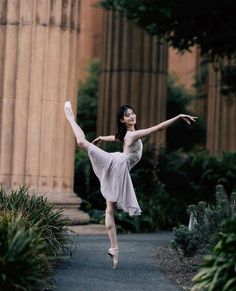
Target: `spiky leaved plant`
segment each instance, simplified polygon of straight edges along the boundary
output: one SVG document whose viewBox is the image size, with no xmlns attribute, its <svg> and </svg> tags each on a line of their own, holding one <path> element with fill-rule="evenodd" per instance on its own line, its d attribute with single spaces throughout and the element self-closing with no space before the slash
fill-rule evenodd
<svg viewBox="0 0 236 291">
<path fill-rule="evenodd" d="M 219 291 L 232 291 L 236 290 L 236 226 L 236 213 L 231 219 L 226 222 L 222 230 L 221 237 L 219 241 L 210 255 L 206 256 L 198 274 L 193 278 L 194 285 L 192 290 L 196 290 Z"/>
<path fill-rule="evenodd" d="M 31 226 L 37 226 L 38 231 L 40 232 L 47 245 L 47 255 L 57 255 L 61 253 L 66 250 L 68 246 L 69 238 L 67 232 L 69 220 L 62 215 L 62 210 L 55 209 L 55 207 L 48 202 L 46 197 L 40 196 L 35 193 L 30 194 L 27 187 L 23 186 L 17 190 L 7 193 L 4 189 L 0 189 L 0 205 L 4 211 L 12 211 L 20 214 L 29 221 Z"/>
<path fill-rule="evenodd" d="M 46 254 L 47 245 L 36 226 L 32 226 L 30 222 L 21 215 L 14 212 L 3 212 L 0 213 L 0 290 L 41 290 L 45 287 L 49 286 L 48 281 L 48 277 L 50 273 L 50 266 L 49 266 Z"/>
<path fill-rule="evenodd" d="M 201 252 L 206 253 L 210 249 L 212 249 L 219 240 L 220 232 L 222 228 L 222 225 L 225 220 L 230 218 L 235 212 L 236 208 L 235 207 L 236 196 L 235 192 L 231 193 L 230 197 L 229 199 L 222 185 L 217 185 L 216 188 L 215 199 L 216 197 L 216 205 L 207 205 L 207 202 L 202 201 L 195 205 L 190 205 L 188 208 L 188 212 L 192 214 L 196 220 L 196 222 L 190 231 L 187 226 L 182 225 L 178 228 L 174 228 L 174 238 L 171 243 L 174 248 L 179 251 L 185 256 L 191 256 L 198 251 L 201 250 Z"/>
</svg>

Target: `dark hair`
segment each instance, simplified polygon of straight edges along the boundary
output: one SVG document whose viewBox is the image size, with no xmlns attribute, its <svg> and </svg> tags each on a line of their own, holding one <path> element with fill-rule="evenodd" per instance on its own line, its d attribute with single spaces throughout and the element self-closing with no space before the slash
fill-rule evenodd
<svg viewBox="0 0 236 291">
<path fill-rule="evenodd" d="M 117 130 L 116 139 L 123 141 L 127 131 L 127 129 L 124 123 L 123 123 L 119 120 L 123 119 L 124 116 L 128 109 L 132 109 L 134 113 L 134 109 L 130 106 L 128 105 L 124 105 L 124 106 L 119 107 L 117 111 Z M 136 130 L 136 126 L 135 124 L 135 128 Z"/>
</svg>

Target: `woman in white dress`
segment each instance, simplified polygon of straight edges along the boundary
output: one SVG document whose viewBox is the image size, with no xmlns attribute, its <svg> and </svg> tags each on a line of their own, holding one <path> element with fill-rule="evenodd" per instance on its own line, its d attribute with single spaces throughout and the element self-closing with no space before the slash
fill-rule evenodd
<svg viewBox="0 0 236 291">
<path fill-rule="evenodd" d="M 142 145 L 141 138 L 145 137 L 151 134 L 164 129 L 181 119 L 185 121 L 189 124 L 196 121 L 197 117 L 184 114 L 179 115 L 154 126 L 144 129 L 136 130 L 136 116 L 132 107 L 127 105 L 120 107 L 117 112 L 117 128 L 118 130 L 116 135 L 102 136 L 97 137 L 92 143 L 86 140 L 84 133 L 75 120 L 71 107 L 71 103 L 67 100 L 64 107 L 66 117 L 70 124 L 76 139 L 79 147 L 87 151 L 90 160 L 94 171 L 100 182 L 101 192 L 106 200 L 105 223 L 110 241 L 110 247 L 107 252 L 111 256 L 113 268 L 116 268 L 118 261 L 118 246 L 116 229 L 114 217 L 115 209 L 118 208 L 132 216 L 141 214 L 141 210 L 138 203 L 133 187 L 129 172 L 140 159 L 142 154 Z M 123 152 L 108 153 L 95 145 L 102 141 L 119 141 L 123 142 Z"/>
</svg>

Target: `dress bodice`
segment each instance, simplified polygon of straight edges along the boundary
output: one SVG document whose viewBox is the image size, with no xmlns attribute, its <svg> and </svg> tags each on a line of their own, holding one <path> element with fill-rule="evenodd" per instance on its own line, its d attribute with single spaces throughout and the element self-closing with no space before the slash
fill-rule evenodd
<svg viewBox="0 0 236 291">
<path fill-rule="evenodd" d="M 124 140 L 123 152 L 127 155 L 130 168 L 130 169 L 134 167 L 138 162 L 141 158 L 142 154 L 143 145 L 140 139 L 137 140 L 136 140 L 129 146 L 127 146 Z"/>
</svg>

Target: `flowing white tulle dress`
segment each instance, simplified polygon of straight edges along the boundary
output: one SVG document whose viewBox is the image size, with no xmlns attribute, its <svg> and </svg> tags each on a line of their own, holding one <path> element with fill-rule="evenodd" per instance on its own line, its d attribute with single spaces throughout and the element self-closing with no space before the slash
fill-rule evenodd
<svg viewBox="0 0 236 291">
<path fill-rule="evenodd" d="M 139 206 L 133 186 L 129 171 L 137 164 L 140 159 L 142 155 L 142 151 L 143 147 L 142 143 L 140 139 L 134 141 L 132 145 L 127 148 L 125 143 L 126 141 L 124 138 L 123 152 L 119 152 L 109 153 L 103 150 L 92 144 L 88 147 L 88 155 L 92 165 L 94 172 L 98 178 L 100 182 L 101 192 L 105 199 L 109 201 L 117 203 L 117 208 L 123 210 L 123 212 L 129 213 L 130 216 L 137 215 L 141 215 L 141 210 Z"/>
</svg>

